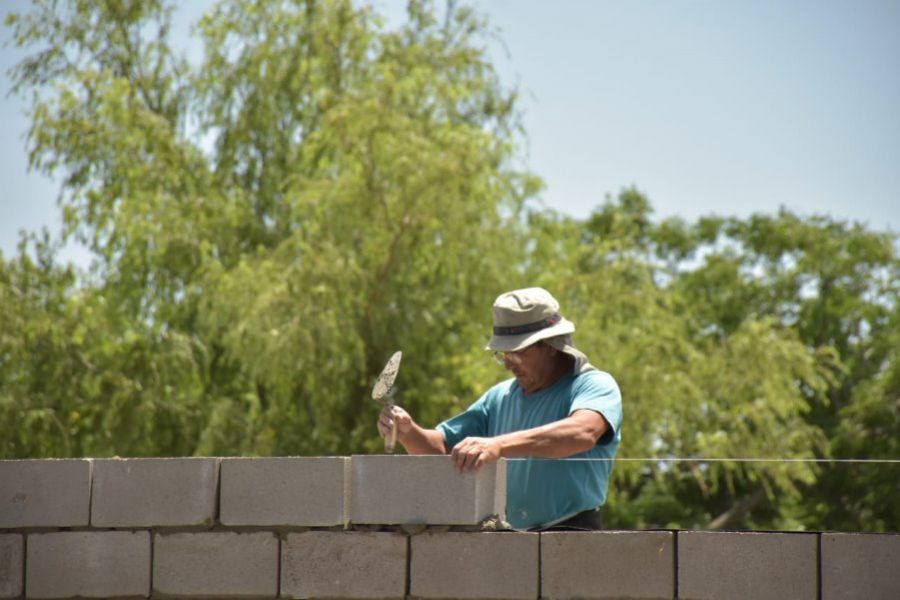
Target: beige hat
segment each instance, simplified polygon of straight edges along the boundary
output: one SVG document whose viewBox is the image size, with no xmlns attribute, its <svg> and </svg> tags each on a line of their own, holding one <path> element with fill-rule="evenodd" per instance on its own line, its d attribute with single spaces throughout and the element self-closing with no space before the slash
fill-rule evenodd
<svg viewBox="0 0 900 600">
<path fill-rule="evenodd" d="M 486 349 L 496 351 L 517 351 L 543 340 L 562 352 L 569 354 L 575 358 L 574 372 L 578 374 L 594 369 L 585 355 L 574 347 L 571 335 L 575 330 L 574 324 L 563 317 L 559 311 L 559 304 L 551 294 L 543 288 L 533 287 L 508 292 L 498 296 L 493 305 L 493 335 Z"/>
<path fill-rule="evenodd" d="M 518 351 L 543 339 L 572 333 L 576 330 L 574 324 L 564 318 L 559 312 L 559 304 L 547 290 L 535 287 L 511 291 L 498 296 L 493 305 L 493 335 L 486 349 L 497 351 Z"/>
</svg>

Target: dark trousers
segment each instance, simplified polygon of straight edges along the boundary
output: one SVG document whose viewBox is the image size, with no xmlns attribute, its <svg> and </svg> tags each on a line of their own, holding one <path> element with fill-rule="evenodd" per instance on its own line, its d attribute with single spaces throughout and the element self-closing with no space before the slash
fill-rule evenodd
<svg viewBox="0 0 900 600">
<path fill-rule="evenodd" d="M 600 507 L 596 507 L 579 513 L 563 521 L 545 529 L 545 531 L 593 531 L 602 529 L 602 520 Z"/>
</svg>

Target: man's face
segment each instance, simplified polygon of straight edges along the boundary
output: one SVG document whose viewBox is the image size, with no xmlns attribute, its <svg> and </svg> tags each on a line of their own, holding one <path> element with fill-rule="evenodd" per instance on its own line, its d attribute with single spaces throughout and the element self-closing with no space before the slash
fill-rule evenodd
<svg viewBox="0 0 900 600">
<path fill-rule="evenodd" d="M 548 345 L 539 342 L 520 351 L 513 353 L 506 353 L 504 360 L 504 367 L 513 373 L 520 385 L 527 394 L 548 387 L 548 382 L 552 377 L 554 366 L 553 356 L 554 350 Z"/>
</svg>

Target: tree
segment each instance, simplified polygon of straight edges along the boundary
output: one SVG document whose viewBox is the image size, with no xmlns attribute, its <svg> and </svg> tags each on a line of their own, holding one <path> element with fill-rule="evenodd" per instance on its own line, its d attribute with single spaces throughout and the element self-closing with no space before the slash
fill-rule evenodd
<svg viewBox="0 0 900 600">
<path fill-rule="evenodd" d="M 197 433 L 202 388 L 192 338 L 176 331 L 156 332 L 113 307 L 95 289 L 76 287 L 73 269 L 57 267 L 53 260 L 53 246 L 46 237 L 33 239 L 34 259 L 25 250 L 25 240 L 16 259 L 7 262 L 0 258 L 0 426 L 4 433 L 0 440 L 2 457 L 34 457 L 99 456 L 115 453 L 134 456 L 158 454 L 162 448 L 167 454 L 189 454 L 194 449 L 190 441 Z"/>
<path fill-rule="evenodd" d="M 37 2 L 33 13 L 8 18 L 19 46 L 45 45 L 13 71 L 18 90 L 37 94 L 29 137 L 32 166 L 64 175 L 62 202 L 68 233 L 87 243 L 98 257 L 86 293 L 108 307 L 115 337 L 128 331 L 143 341 L 184 339 L 192 367 L 177 387 L 189 396 L 189 425 L 180 432 L 188 439 L 147 441 L 138 453 L 347 453 L 377 446 L 374 403 L 366 400 L 371 382 L 393 349 L 409 348 L 400 382 L 403 399 L 428 421 L 468 401 L 490 368 L 478 353 L 491 299 L 512 281 L 523 243 L 518 216 L 536 184 L 531 176 L 512 169 L 516 127 L 515 94 L 503 89 L 478 44 L 486 26 L 471 9 L 460 7 L 440 22 L 430 3 L 411 2 L 408 23 L 388 31 L 370 8 L 356 8 L 349 2 L 247 2 L 219 3 L 198 25 L 207 48 L 203 62 L 195 68 L 167 44 L 171 9 L 162 2 L 69 2 L 57 11 L 55 3 Z M 133 447 L 111 438 L 107 453 Z M 439 391 L 440 402 L 422 400 Z M 85 402 L 102 403 L 101 393 Z M 72 283 L 66 293 L 82 294 Z"/>
<path fill-rule="evenodd" d="M 826 385 L 803 378 L 798 381 L 810 409 L 803 420 L 822 431 L 829 444 L 815 455 L 843 459 L 896 458 L 896 446 L 880 440 L 898 438 L 897 395 L 891 374 L 896 371 L 897 309 L 900 298 L 900 258 L 895 234 L 872 232 L 862 226 L 817 216 L 803 219 L 783 209 L 778 215 L 756 215 L 748 219 L 702 219 L 691 227 L 676 221 L 661 224 L 654 234 L 658 256 L 668 265 L 666 275 L 691 312 L 694 331 L 720 340 L 754 320 L 767 317 L 780 331 L 791 332 L 815 358 Z M 779 526 L 861 530 L 897 529 L 900 525 L 892 498 L 897 492 L 897 469 L 891 465 L 854 465 L 835 463 L 823 466 L 815 479 L 800 487 L 801 495 L 780 504 Z"/>
</svg>

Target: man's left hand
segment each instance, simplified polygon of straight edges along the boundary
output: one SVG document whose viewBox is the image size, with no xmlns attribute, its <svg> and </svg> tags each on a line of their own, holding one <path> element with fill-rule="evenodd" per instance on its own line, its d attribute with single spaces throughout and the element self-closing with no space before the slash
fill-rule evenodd
<svg viewBox="0 0 900 600">
<path fill-rule="evenodd" d="M 477 471 L 485 464 L 497 461 L 501 456 L 501 445 L 495 438 L 469 437 L 461 441 L 452 448 L 451 455 L 457 469 L 461 472 Z"/>
</svg>

